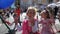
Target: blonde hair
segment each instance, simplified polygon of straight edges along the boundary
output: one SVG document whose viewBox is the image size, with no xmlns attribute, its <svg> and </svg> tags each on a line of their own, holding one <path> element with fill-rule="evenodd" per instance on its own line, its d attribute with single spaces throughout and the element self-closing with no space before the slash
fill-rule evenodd
<svg viewBox="0 0 60 34">
<path fill-rule="evenodd" d="M 33 7 L 28 7 L 27 11 L 29 11 L 31 9 L 35 10 L 36 13 L 38 10 L 37 8 Z"/>
<path fill-rule="evenodd" d="M 29 10 L 34 10 L 34 14 L 36 15 L 37 10 L 38 12 L 37 8 L 33 7 L 28 7 L 26 14 L 28 14 Z"/>
</svg>

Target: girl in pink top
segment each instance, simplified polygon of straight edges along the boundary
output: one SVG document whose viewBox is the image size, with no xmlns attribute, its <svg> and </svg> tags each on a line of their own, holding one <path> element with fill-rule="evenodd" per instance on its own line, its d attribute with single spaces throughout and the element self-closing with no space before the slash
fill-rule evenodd
<svg viewBox="0 0 60 34">
<path fill-rule="evenodd" d="M 45 10 L 44 9 L 41 13 L 41 16 L 42 18 L 40 22 L 42 25 L 42 27 L 41 34 L 55 34 L 52 28 L 52 24 L 54 24 L 54 19 L 51 19 L 49 16 L 49 12 Z"/>
<path fill-rule="evenodd" d="M 23 23 L 22 30 L 23 30 L 22 34 L 39 34 L 38 31 L 38 24 L 36 19 L 34 19 L 36 12 L 34 11 L 36 11 L 34 7 L 29 7 L 26 14 L 27 14 L 27 19 L 23 21 Z"/>
</svg>

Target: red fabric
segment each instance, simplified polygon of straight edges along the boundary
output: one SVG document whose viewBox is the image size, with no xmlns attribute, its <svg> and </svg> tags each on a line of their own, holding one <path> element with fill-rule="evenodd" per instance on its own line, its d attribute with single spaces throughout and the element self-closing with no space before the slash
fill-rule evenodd
<svg viewBox="0 0 60 34">
<path fill-rule="evenodd" d="M 17 10 L 16 8 L 15 14 L 16 12 L 17 16 L 20 16 L 20 13 L 21 11 L 19 7 Z"/>
<path fill-rule="evenodd" d="M 23 22 L 22 29 L 23 30 L 22 34 L 30 34 L 32 32 L 32 28 L 33 27 L 29 26 L 28 20 L 24 20 Z M 32 33 L 35 34 L 39 34 L 39 32 L 34 32 L 36 33 Z M 35 18 L 35 20 L 36 20 L 36 19 Z"/>
<path fill-rule="evenodd" d="M 16 15 L 14 19 L 15 25 L 17 25 L 20 14 L 21 11 L 19 7 L 18 9 L 15 10 L 15 13 Z"/>
<path fill-rule="evenodd" d="M 29 33 L 33 30 L 32 29 L 28 24 L 28 21 L 26 19 L 23 23 L 22 30 L 23 30 L 22 34 L 31 34 Z"/>
</svg>

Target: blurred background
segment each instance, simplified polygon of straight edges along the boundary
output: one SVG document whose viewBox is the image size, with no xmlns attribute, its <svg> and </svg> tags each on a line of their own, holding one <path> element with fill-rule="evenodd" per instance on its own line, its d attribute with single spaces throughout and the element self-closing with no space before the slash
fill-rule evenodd
<svg viewBox="0 0 60 34">
<path fill-rule="evenodd" d="M 60 0 L 15 0 L 15 2 L 9 7 L 5 9 L 0 9 L 0 19 L 2 15 L 3 17 L 4 15 L 3 19 L 5 16 L 5 19 L 11 23 L 14 21 L 14 10 L 15 12 L 18 7 L 20 10 L 20 19 L 19 17 L 20 20 L 19 21 L 21 22 L 21 26 L 24 19 L 26 19 L 26 12 L 28 7 L 33 6 L 37 8 L 38 10 L 36 14 L 38 20 L 40 20 L 41 15 L 40 17 L 39 13 L 47 7 L 51 7 L 53 11 L 55 11 L 55 7 L 57 7 L 56 11 L 57 10 L 58 11 L 55 19 L 55 25 L 58 31 L 59 29 L 60 31 Z M 0 34 L 4 34 L 8 33 L 9 30 L 2 22 L 1 18 L 0 21 Z M 16 34 L 22 34 L 22 30 L 20 31 L 16 31 Z M 10 29 L 13 29 L 15 25 L 14 23 L 12 26 L 7 25 L 11 28 Z M 60 33 L 56 33 L 56 34 L 60 34 Z M 40 28 L 40 23 L 39 26 Z M 20 28 L 21 28 L 21 27 L 20 26 Z"/>
</svg>

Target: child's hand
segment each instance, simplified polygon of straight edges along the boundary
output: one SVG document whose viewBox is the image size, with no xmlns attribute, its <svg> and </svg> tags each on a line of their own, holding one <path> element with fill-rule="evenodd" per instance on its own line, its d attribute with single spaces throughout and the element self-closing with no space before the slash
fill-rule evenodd
<svg viewBox="0 0 60 34">
<path fill-rule="evenodd" d="M 12 26 L 12 24 L 9 24 L 9 26 Z"/>
</svg>

